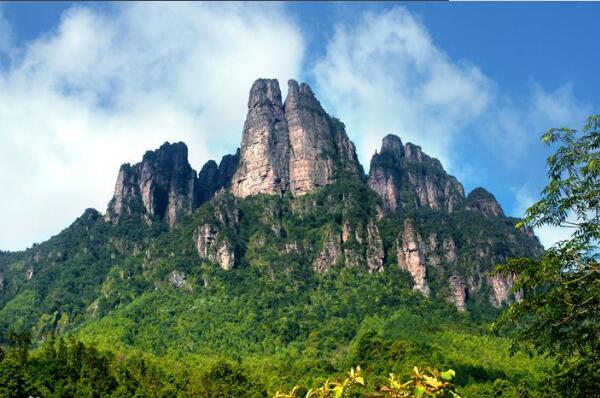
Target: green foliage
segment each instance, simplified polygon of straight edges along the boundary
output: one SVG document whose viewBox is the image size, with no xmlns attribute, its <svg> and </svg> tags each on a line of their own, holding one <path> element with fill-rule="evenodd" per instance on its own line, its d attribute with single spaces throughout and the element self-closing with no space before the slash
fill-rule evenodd
<svg viewBox="0 0 600 398">
<path fill-rule="evenodd" d="M 399 376 L 391 373 L 385 385 L 379 388 L 378 392 L 365 381 L 360 367 L 352 368 L 345 379 L 332 381 L 328 379 L 322 386 L 311 388 L 304 396 L 302 387 L 297 386 L 289 393 L 283 393 L 277 392 L 274 397 L 279 398 L 321 398 L 366 397 L 409 398 L 434 397 L 442 398 L 447 397 L 460 398 L 451 382 L 456 373 L 452 369 L 442 372 L 435 369 L 420 370 L 415 366 L 408 381 L 402 381 Z"/>
<path fill-rule="evenodd" d="M 540 260 L 513 258 L 497 270 L 504 275 L 514 275 L 516 283 L 513 289 L 525 291 L 524 301 L 513 304 L 502 316 L 494 328 L 513 326 L 516 332 L 513 342 L 513 350 L 523 349 L 548 355 L 558 360 L 558 368 L 548 384 L 566 396 L 587 397 L 597 394 L 597 387 L 600 383 L 600 254 L 598 248 L 600 234 L 600 116 L 591 116 L 581 132 L 566 128 L 549 130 L 541 139 L 547 144 L 559 144 L 556 152 L 547 159 L 549 183 L 542 192 L 542 198 L 528 209 L 520 227 L 539 227 L 547 225 L 558 227 L 571 228 L 573 232 L 570 239 L 560 242 L 548 249 Z"/>
<path fill-rule="evenodd" d="M 90 396 L 96 387 L 105 396 L 267 396 L 278 390 L 289 390 L 296 384 L 322 387 L 329 375 L 343 375 L 352 365 L 362 364 L 375 391 L 387 383 L 390 370 L 405 379 L 412 376 L 403 370 L 432 364 L 457 370 L 456 388 L 484 398 L 507 383 L 512 388 L 527 379 L 538 380 L 550 365 L 548 361 L 506 356 L 507 341 L 502 337 L 486 337 L 487 325 L 497 315 L 488 300 L 484 281 L 479 295 L 469 296 L 469 313 L 459 313 L 447 302 L 449 273 L 458 271 L 475 282 L 492 266 L 492 258 L 525 255 L 532 247 L 530 238 L 513 231 L 514 219 L 492 219 L 471 211 L 458 209 L 450 214 L 424 209 L 412 209 L 377 220 L 378 196 L 364 184 L 341 173 L 338 182 L 301 197 L 261 195 L 240 199 L 224 193 L 169 228 L 164 222 L 143 220 L 140 202 L 115 225 L 104 222 L 97 212 L 88 212 L 59 235 L 24 252 L 0 254 L 0 270 L 7 281 L 0 293 L 0 331 L 14 325 L 31 330 L 34 342 L 47 341 L 30 353 L 26 365 L 10 365 L 16 356 L 8 354 L 5 371 L 23 381 L 21 390 L 48 396 Z M 412 291 L 412 277 L 399 269 L 396 256 L 397 239 L 406 218 L 411 217 L 425 240 L 435 231 L 440 241 L 452 236 L 462 260 L 458 264 L 445 263 L 427 274 L 433 297 L 426 298 Z M 228 241 L 240 262 L 227 272 L 199 256 L 193 241 L 198 227 L 207 224 L 220 226 L 216 242 Z M 346 267 L 342 255 L 327 273 L 315 274 L 311 264 L 328 239 L 339 237 L 347 224 L 355 231 L 362 228 L 363 242 L 352 232 L 342 248 L 355 251 L 357 265 Z M 386 254 L 383 272 L 371 274 L 366 270 L 364 232 L 370 220 L 377 224 Z M 223 222 L 231 205 L 239 222 Z M 168 279 L 176 272 L 186 281 L 179 287 Z M 483 263 L 476 252 L 488 247 L 490 257 Z M 94 363 L 87 367 L 72 358 L 83 356 Z M 77 340 L 53 340 L 53 336 L 75 335 Z M 35 269 L 31 280 L 26 277 L 29 268 Z M 445 260 L 442 249 L 435 254 Z M 3 334 L 0 343 L 9 344 Z"/>
</svg>

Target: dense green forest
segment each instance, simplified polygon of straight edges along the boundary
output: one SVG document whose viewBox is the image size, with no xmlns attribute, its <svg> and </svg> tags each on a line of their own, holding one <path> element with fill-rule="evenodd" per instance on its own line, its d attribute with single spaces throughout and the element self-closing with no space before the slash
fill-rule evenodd
<svg viewBox="0 0 600 398">
<path fill-rule="evenodd" d="M 364 183 L 342 177 L 336 182 L 302 197 L 262 195 L 239 199 L 224 191 L 170 227 L 164 220 L 148 218 L 139 199 L 117 223 L 106 221 L 96 210 L 88 210 L 62 233 L 23 252 L 0 254 L 0 397 L 282 397 L 333 396 L 347 385 L 343 396 L 532 397 L 557 397 L 569 389 L 576 396 L 593 396 L 598 378 L 597 299 L 597 217 L 583 224 L 573 240 L 531 259 L 539 245 L 529 230 L 515 230 L 518 219 L 481 213 L 465 206 L 446 213 L 423 207 L 380 216 L 381 200 Z M 415 276 L 398 266 L 402 240 L 409 238 L 437 264 L 426 271 L 431 293 L 415 290 Z M 598 137 L 596 133 L 580 187 L 575 173 L 568 181 L 579 190 L 584 215 L 591 203 L 597 207 Z M 574 201 L 556 196 L 552 200 L 535 204 L 521 223 L 525 228 L 545 224 L 548 208 L 559 202 L 557 224 Z M 494 267 L 499 262 L 511 258 L 500 273 L 515 280 L 515 287 L 503 302 L 493 301 Z M 199 232 L 210 231 L 210 250 L 225 247 L 235 266 L 225 268 L 199 248 Z M 470 292 L 462 308 L 451 293 L 468 291 L 447 283 L 460 277 L 468 281 Z M 452 239 L 452 257 L 439 255 L 439 245 L 424 246 L 425 237 L 431 242 Z M 377 269 L 367 267 L 374 249 L 383 256 Z M 317 253 L 326 253 L 327 270 L 317 269 Z M 566 163 L 580 154 L 585 141 L 564 157 Z M 525 298 L 511 305 L 518 290 Z M 578 374 L 586 379 L 567 387 Z M 403 392 L 403 383 L 411 383 L 412 392 Z M 434 385 L 431 393 L 418 383 Z M 508 311 L 490 328 L 509 304 Z M 565 270 L 564 257 L 573 266 Z"/>
<path fill-rule="evenodd" d="M 489 335 L 488 326 L 498 312 L 487 303 L 473 302 L 471 311 L 459 312 L 447 300 L 427 298 L 412 290 L 410 276 L 392 265 L 385 272 L 372 274 L 361 268 L 336 267 L 326 274 L 315 274 L 305 262 L 280 253 L 275 240 L 262 239 L 260 247 L 253 247 L 254 238 L 235 236 L 248 263 L 227 271 L 209 262 L 199 262 L 191 238 L 195 224 L 207 217 L 214 217 L 216 203 L 203 206 L 197 212 L 170 231 L 161 223 L 142 228 L 132 219 L 110 227 L 101 221 L 98 214 L 89 210 L 67 230 L 36 249 L 47 262 L 44 268 L 0 310 L 5 350 L 1 373 L 9 391 L 19 382 L 21 391 L 40 396 L 175 396 L 270 396 L 300 384 L 308 388 L 321 384 L 329 377 L 343 376 L 351 367 L 362 366 L 370 390 L 379 390 L 391 372 L 407 377 L 413 366 L 455 369 L 457 391 L 465 396 L 517 396 L 519 390 L 542 379 L 551 362 L 519 355 L 510 358 L 508 339 Z M 293 199 L 259 196 L 243 201 L 240 207 L 248 235 L 272 237 L 260 218 L 265 218 L 265 209 L 286 210 Z M 300 223 L 291 212 L 282 220 L 290 233 L 316 238 L 333 215 L 320 209 Z M 336 184 L 319 193 L 324 206 L 346 218 L 350 208 L 333 207 L 326 201 L 355 189 L 356 195 L 371 195 L 367 191 Z M 34 340 L 27 357 L 9 336 L 10 330 L 30 330 Z M 29 252 L 10 256 L 12 268 L 28 262 Z M 179 283 L 172 283 L 173 272 L 181 272 L 186 278 Z M 134 248 L 121 254 L 115 248 L 115 243 Z M 426 211 L 412 216 L 424 218 L 436 216 Z M 380 229 L 393 229 L 398 222 L 389 222 Z M 52 262 L 63 255 L 67 266 Z M 351 217 L 364 217 L 359 206 Z M 19 287 L 6 284 L 5 293 Z M 500 228 L 513 228 L 499 219 Z M 453 222 L 465 222 L 458 214 Z M 461 229 L 469 234 L 468 225 Z"/>
</svg>

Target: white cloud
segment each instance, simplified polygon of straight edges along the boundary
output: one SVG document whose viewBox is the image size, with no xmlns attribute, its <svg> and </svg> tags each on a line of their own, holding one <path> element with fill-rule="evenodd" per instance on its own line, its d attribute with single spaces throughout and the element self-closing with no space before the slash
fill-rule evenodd
<svg viewBox="0 0 600 398">
<path fill-rule="evenodd" d="M 553 91 L 546 90 L 538 84 L 532 83 L 527 97 L 517 102 L 512 101 L 506 96 L 498 100 L 496 110 L 488 114 L 482 124 L 489 144 L 503 153 L 505 162 L 509 165 L 513 165 L 526 156 L 529 151 L 541 145 L 540 136 L 550 128 L 567 126 L 573 128 L 581 126 L 587 116 L 591 113 L 592 108 L 588 103 L 583 103 L 576 98 L 573 92 L 573 87 L 569 84 L 562 85 Z"/>
<path fill-rule="evenodd" d="M 334 35 L 327 47 L 326 55 L 316 63 L 314 71 L 318 91 L 327 94 L 326 103 L 335 115 L 345 122 L 352 138 L 357 141 L 361 159 L 367 164 L 371 156 L 380 145 L 381 138 L 388 133 L 394 133 L 400 136 L 404 142 L 410 141 L 422 145 L 426 152 L 441 159 L 447 167 L 452 159 L 448 154 L 456 137 L 465 126 L 481 115 L 494 95 L 494 85 L 478 68 L 466 62 L 454 62 L 440 49 L 436 47 L 425 27 L 406 9 L 398 7 L 382 13 L 366 13 L 359 20 L 347 21 L 336 26 Z"/>
<path fill-rule="evenodd" d="M 239 143 L 250 85 L 257 77 L 301 78 L 304 44 L 300 30 L 279 5 L 217 4 L 122 3 L 109 5 L 104 12 L 78 5 L 66 11 L 56 29 L 15 48 L 10 26 L 0 13 L 0 66 L 4 55 L 10 62 L 7 70 L 0 67 L 0 183 L 6 192 L 1 210 L 0 249 L 18 249 L 56 233 L 89 206 L 103 211 L 110 198 L 119 164 L 139 161 L 145 150 L 156 148 L 165 140 L 187 142 L 192 166 L 198 170 L 205 161 L 233 151 Z M 591 108 L 577 100 L 569 84 L 550 92 L 532 83 L 529 97 L 517 101 L 502 93 L 497 84 L 469 62 L 453 60 L 433 42 L 425 26 L 409 11 L 398 7 L 385 12 L 361 14 L 336 25 L 323 56 L 317 58 L 311 72 L 316 83 L 315 90 L 328 110 L 346 124 L 349 135 L 356 143 L 360 159 L 366 167 L 385 134 L 392 133 L 420 145 L 460 179 L 482 184 L 480 171 L 465 159 L 457 158 L 456 143 L 475 138 L 508 164 L 518 164 L 533 146 L 539 147 L 539 134 L 550 126 L 579 126 Z"/>
<path fill-rule="evenodd" d="M 35 241 L 44 240 L 67 225 L 87 207 L 94 207 L 103 212 L 112 192 L 120 163 L 139 161 L 145 150 L 158 147 L 162 142 L 181 140 L 189 144 L 191 165 L 197 170 L 207 160 L 233 151 L 239 143 L 249 87 L 257 77 L 275 77 L 284 81 L 292 77 L 299 77 L 304 48 L 301 33 L 277 5 L 257 7 L 241 4 L 206 4 L 131 3 L 116 5 L 106 13 L 79 6 L 65 12 L 57 29 L 20 48 L 6 48 L 19 56 L 8 70 L 0 71 L 0 185 L 4 187 L 3 204 L 0 208 L 0 249 L 21 249 Z M 0 46 L 4 26 L 0 21 Z"/>
</svg>

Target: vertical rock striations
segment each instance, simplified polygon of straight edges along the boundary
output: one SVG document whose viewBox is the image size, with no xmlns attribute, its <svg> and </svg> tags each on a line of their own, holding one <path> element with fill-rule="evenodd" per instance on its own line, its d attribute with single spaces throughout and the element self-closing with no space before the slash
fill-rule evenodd
<svg viewBox="0 0 600 398">
<path fill-rule="evenodd" d="M 214 218 L 208 222 L 197 227 L 194 233 L 194 241 L 198 254 L 201 259 L 210 261 L 219 264 L 222 269 L 229 270 L 233 268 L 239 261 L 238 250 L 235 243 L 235 238 L 239 229 L 239 212 L 238 205 L 234 197 L 224 192 L 219 192 L 211 202 Z"/>
<path fill-rule="evenodd" d="M 394 135 L 388 135 L 383 139 L 380 153 L 377 153 L 372 157 L 368 182 L 369 186 L 381 197 L 385 208 L 392 211 L 396 211 L 401 204 L 401 187 L 403 175 L 402 176 L 401 166 L 404 159 L 404 148 L 400 138 Z"/>
<path fill-rule="evenodd" d="M 356 156 L 354 146 L 345 133 L 343 124 L 333 119 L 326 113 L 308 85 L 304 83 L 299 84 L 291 79 L 288 83 L 288 93 L 285 103 L 284 109 L 289 131 L 290 149 L 289 171 L 290 175 L 290 189 L 293 194 L 298 195 L 313 191 L 334 181 L 336 177 L 336 172 L 346 172 L 356 177 L 360 176 L 362 172 Z"/>
<path fill-rule="evenodd" d="M 439 161 L 424 154 L 419 146 L 409 143 L 404 146 L 399 138 L 393 135 L 389 135 L 383 138 L 381 150 L 372 157 L 368 181 L 370 187 L 382 198 L 385 208 L 393 212 L 403 208 L 417 208 L 424 207 L 451 212 L 464 205 L 464 189 L 456 178 L 447 174 Z"/>
<path fill-rule="evenodd" d="M 277 80 L 271 79 L 259 79 L 252 86 L 249 97 L 247 118 L 244 126 L 241 147 L 239 165 L 234 175 L 231 188 L 234 195 L 244 197 L 260 193 L 279 194 L 287 191 L 289 182 L 289 153 L 290 149 L 287 122 L 285 117 L 282 103 L 281 94 Z"/>
<path fill-rule="evenodd" d="M 288 81 L 288 93 L 284 106 L 281 101 L 281 94 L 277 80 L 258 79 L 250 90 L 249 109 L 243 132 L 239 165 L 233 177 L 232 192 L 235 196 L 244 197 L 262 193 L 279 194 L 290 192 L 296 196 L 311 192 L 333 182 L 343 174 L 362 179 L 363 172 L 358 160 L 353 143 L 349 140 L 343 124 L 326 113 L 308 85 L 304 83 L 300 84 L 293 80 Z"/>
<path fill-rule="evenodd" d="M 404 222 L 404 228 L 397 240 L 397 249 L 398 263 L 401 269 L 409 272 L 412 277 L 414 282 L 413 289 L 420 292 L 426 296 L 429 296 L 430 292 L 426 277 L 427 275 L 427 269 L 425 261 L 425 246 L 422 238 L 419 233 L 415 230 L 412 219 L 406 219 Z"/>
<path fill-rule="evenodd" d="M 170 225 L 174 224 L 180 214 L 189 214 L 197 207 L 197 185 L 196 174 L 189 164 L 187 159 L 188 153 L 186 145 L 182 142 L 173 144 L 165 143 L 157 151 L 147 151 L 141 162 L 132 166 L 128 164 L 122 165 L 117 178 L 114 196 L 110 202 L 105 217 L 106 221 L 118 222 L 119 218 L 124 214 L 130 214 L 139 208 L 140 202 L 143 206 L 143 212 L 149 222 L 153 219 L 165 219 Z"/>
</svg>

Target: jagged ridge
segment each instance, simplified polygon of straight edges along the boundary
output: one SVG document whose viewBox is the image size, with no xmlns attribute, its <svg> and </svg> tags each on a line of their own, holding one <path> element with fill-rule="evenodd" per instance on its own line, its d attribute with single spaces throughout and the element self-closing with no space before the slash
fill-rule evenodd
<svg viewBox="0 0 600 398">
<path fill-rule="evenodd" d="M 541 247 L 532 232 L 518 233 L 513 228 L 515 220 L 506 217 L 493 195 L 479 187 L 465 197 L 462 184 L 446 173 L 439 161 L 428 156 L 416 145 L 402 143 L 399 137 L 387 135 L 379 152 L 374 154 L 367 179 L 342 123 L 327 114 L 308 85 L 290 81 L 288 95 L 284 103 L 276 80 L 259 79 L 251 88 L 241 146 L 235 155 L 225 155 L 219 164 L 211 160 L 196 174 L 188 162 L 188 150 L 184 143 L 164 144 L 157 150 L 147 152 L 140 163 L 123 165 L 119 171 L 113 197 L 103 218 L 86 213 L 94 228 L 106 235 L 105 248 L 117 259 L 146 249 L 149 259 L 153 256 L 152 243 L 162 231 L 159 227 L 128 242 L 121 231 L 116 235 L 110 230 L 128 222 L 141 231 L 164 224 L 171 227 L 181 222 L 193 223 L 180 238 L 192 245 L 197 261 L 218 264 L 227 271 L 240 264 L 268 264 L 271 259 L 261 255 L 267 249 L 280 252 L 282 263 L 308 267 L 316 273 L 328 272 L 337 267 L 353 267 L 379 273 L 393 268 L 405 270 L 412 279 L 414 289 L 422 294 L 451 300 L 461 311 L 480 298 L 497 307 L 512 299 L 510 289 L 513 281 L 488 275 L 493 265 L 511 255 L 539 255 Z M 36 259 L 40 251 L 17 256 L 23 263 L 16 274 L 0 263 L 0 293 L 5 294 L 7 285 L 12 286 L 10 296 L 38 274 Z M 52 251 L 44 254 L 51 267 L 67 263 L 80 254 L 60 254 L 60 261 Z M 178 287 L 187 286 L 184 272 L 178 268 L 171 273 L 168 280 Z M 110 259 L 103 259 L 101 278 L 108 268 Z M 270 194 L 264 202 L 259 194 Z M 74 224 L 68 231 L 80 231 Z M 156 257 L 168 255 L 157 251 Z M 16 285 L 11 279 L 20 278 Z"/>
</svg>

